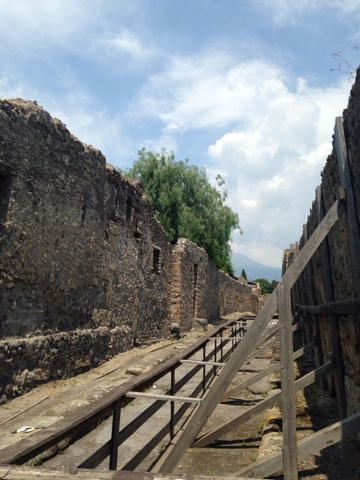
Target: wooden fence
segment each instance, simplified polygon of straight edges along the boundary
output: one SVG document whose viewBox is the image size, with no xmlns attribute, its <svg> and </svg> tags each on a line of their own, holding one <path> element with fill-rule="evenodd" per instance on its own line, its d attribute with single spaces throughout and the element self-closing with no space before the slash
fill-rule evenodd
<svg viewBox="0 0 360 480">
<path fill-rule="evenodd" d="M 143 459 L 167 434 L 171 440 L 163 455 L 151 470 L 152 474 L 170 474 L 177 465 L 188 448 L 192 446 L 203 447 L 277 403 L 281 400 L 283 419 L 283 451 L 254 463 L 238 472 L 235 476 L 243 478 L 264 478 L 282 469 L 286 480 L 298 479 L 298 461 L 360 431 L 360 412 L 347 417 L 346 400 L 344 393 L 344 375 L 338 329 L 339 315 L 359 314 L 360 275 L 359 260 L 360 245 L 352 187 L 341 118 L 336 118 L 335 135 L 341 183 L 336 200 L 325 215 L 320 188 L 317 189 L 318 226 L 298 253 L 294 261 L 285 272 L 281 281 L 247 331 L 239 322 L 228 322 L 201 339 L 181 357 L 166 362 L 136 381 L 128 382 L 85 409 L 48 429 L 0 452 L 0 464 L 22 464 L 67 437 L 97 423 L 103 417 L 113 414 L 112 438 L 79 465 L 79 469 L 93 468 L 108 457 L 110 470 L 117 470 L 119 446 L 160 408 L 166 402 L 170 402 L 169 422 L 126 465 L 124 470 L 133 470 Z M 326 375 L 333 374 L 341 421 L 297 442 L 296 429 L 296 392 L 315 382 L 326 383 Z M 329 272 L 327 235 L 339 219 L 345 213 L 348 226 L 350 250 L 356 296 L 342 301 L 333 301 Z M 218 403 L 238 393 L 255 381 L 277 369 L 281 370 L 281 393 L 265 399 L 237 417 L 198 436 Z M 154 403 L 142 414 L 121 431 L 120 427 L 120 409 L 134 397 L 147 394 L 143 391 L 157 379 L 170 372 L 171 378 L 171 389 L 163 396 L 154 398 Z M 253 356 L 272 345 L 278 337 L 280 344 L 280 362 L 229 390 L 230 384 L 243 364 Z M 315 294 L 311 280 L 313 273 L 309 262 L 319 247 L 321 249 L 327 302 L 321 305 L 315 305 Z M 319 336 L 318 314 L 326 315 L 330 324 L 332 357 L 329 361 L 325 361 Z M 294 370 L 294 361 L 306 352 L 314 352 L 315 364 L 314 370 L 295 381 Z M 203 379 L 188 398 L 176 396 L 188 380 L 203 370 Z M 183 362 L 193 367 L 181 381 L 175 382 L 175 369 Z M 293 343 L 293 334 L 300 329 L 303 333 L 303 347 L 294 352 Z M 191 405 L 193 409 L 181 429 L 175 427 Z M 280 319 L 276 325 L 268 326 L 276 311 Z M 192 359 L 193 354 L 203 350 L 202 361 Z M 304 288 L 304 273 L 308 276 L 310 290 Z M 178 400 L 184 405 L 175 412 L 173 403 Z M 116 476 L 105 478 L 126 478 L 126 471 Z M 230 327 L 232 332 L 225 335 Z M 210 351 L 205 348 L 212 344 Z"/>
<path fill-rule="evenodd" d="M 221 372 L 214 388 L 207 395 L 193 413 L 191 420 L 176 442 L 171 452 L 158 467 L 159 472 L 170 472 L 177 464 L 188 447 L 192 445 L 200 447 L 208 444 L 248 419 L 275 404 L 279 399 L 272 397 L 261 402 L 244 414 L 198 437 L 199 432 L 219 401 L 227 397 L 226 390 L 236 372 L 248 358 L 253 344 L 264 334 L 266 326 L 277 310 L 279 315 L 278 331 L 280 342 L 281 391 L 283 419 L 283 451 L 239 471 L 237 476 L 262 478 L 283 469 L 286 480 L 294 480 L 298 478 L 298 461 L 303 458 L 360 431 L 360 412 L 346 418 L 346 402 L 344 384 L 344 375 L 339 340 L 337 314 L 359 314 L 359 300 L 352 298 L 342 302 L 334 302 L 331 296 L 328 267 L 327 235 L 341 216 L 345 213 L 348 226 L 351 257 L 357 296 L 359 291 L 359 257 L 360 247 L 354 199 L 352 194 L 351 179 L 341 118 L 336 118 L 335 135 L 341 182 L 337 199 L 325 216 L 319 188 L 317 189 L 318 221 L 317 228 L 298 253 L 295 260 L 285 272 L 281 282 L 268 300 L 244 338 Z M 316 381 L 324 384 L 326 376 L 332 371 L 334 376 L 341 421 L 299 442 L 296 439 L 296 421 L 295 392 Z M 317 248 L 322 248 L 322 253 L 327 303 L 314 307 L 313 303 L 315 296 L 311 299 L 307 299 L 302 288 L 302 274 L 306 270 L 311 280 L 312 273 L 310 261 Z M 295 382 L 294 377 L 294 359 L 302 352 L 293 352 L 293 331 L 297 326 L 293 321 L 300 315 L 294 315 L 296 311 L 300 312 L 303 318 L 300 322 L 304 329 L 304 348 L 315 347 L 316 369 Z M 316 316 L 319 311 L 329 316 L 331 335 L 332 359 L 328 362 L 324 362 L 319 335 L 319 324 Z M 243 389 L 245 385 L 240 385 L 227 394 Z M 293 301 L 295 297 L 299 301 L 296 306 Z"/>
</svg>

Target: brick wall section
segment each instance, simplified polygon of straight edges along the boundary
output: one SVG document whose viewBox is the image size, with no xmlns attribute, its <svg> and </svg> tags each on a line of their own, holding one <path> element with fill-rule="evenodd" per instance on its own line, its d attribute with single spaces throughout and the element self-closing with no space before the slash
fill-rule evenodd
<svg viewBox="0 0 360 480">
<path fill-rule="evenodd" d="M 185 239 L 180 239 L 173 249 L 173 269 L 171 303 L 171 321 L 179 323 L 182 331 L 186 331 L 193 326 L 194 318 L 207 319 L 209 323 L 218 323 L 221 316 L 236 312 L 251 312 L 257 314 L 262 305 L 262 298 L 256 287 L 233 278 L 221 271 L 210 261 L 204 249 Z"/>
<path fill-rule="evenodd" d="M 360 314 L 355 316 L 338 316 L 339 333 L 341 342 L 341 352 L 345 373 L 345 381 L 348 415 L 360 411 Z M 331 273 L 331 278 L 333 286 L 334 300 L 343 300 L 356 297 L 353 283 L 346 218 L 344 214 L 331 230 L 328 236 Z M 348 107 L 343 114 L 344 127 L 358 219 L 359 225 L 360 201 L 360 79 L 359 71 L 350 95 Z M 326 214 L 335 201 L 340 183 L 335 145 L 327 160 L 322 173 L 322 181 L 321 185 Z M 317 304 L 326 303 L 323 275 L 323 268 L 320 249 L 318 249 L 311 262 L 313 269 Z M 321 341 L 324 354 L 327 360 L 331 351 L 330 331 L 328 319 L 320 316 Z M 316 206 L 313 202 L 307 222 L 308 236 L 312 234 L 318 224 Z M 330 392 L 334 393 L 333 377 L 329 376 Z M 309 290 L 309 279 L 305 274 L 305 285 Z M 300 239 L 300 248 L 304 247 L 304 238 Z"/>
</svg>

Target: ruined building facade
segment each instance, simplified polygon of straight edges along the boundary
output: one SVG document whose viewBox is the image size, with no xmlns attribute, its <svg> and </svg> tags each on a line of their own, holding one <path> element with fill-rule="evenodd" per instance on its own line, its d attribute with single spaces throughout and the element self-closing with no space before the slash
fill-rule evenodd
<svg viewBox="0 0 360 480">
<path fill-rule="evenodd" d="M 82 143 L 69 132 L 64 124 L 53 118 L 35 103 L 19 100 L 0 100 L 0 193 L 0 402 L 22 393 L 44 381 L 71 376 L 102 363 L 115 354 L 167 336 L 170 322 L 178 322 L 183 331 L 190 330 L 195 316 L 217 322 L 221 316 L 240 310 L 258 312 L 262 300 L 251 287 L 227 276 L 210 263 L 204 250 L 182 238 L 174 248 L 170 245 L 164 230 L 154 216 L 152 206 L 139 182 L 126 179 L 107 163 L 101 152 Z"/>
</svg>

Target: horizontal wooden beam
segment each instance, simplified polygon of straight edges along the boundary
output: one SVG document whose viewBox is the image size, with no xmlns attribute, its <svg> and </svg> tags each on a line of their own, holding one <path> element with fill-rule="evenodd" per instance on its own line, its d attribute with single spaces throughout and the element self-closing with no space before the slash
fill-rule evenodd
<svg viewBox="0 0 360 480">
<path fill-rule="evenodd" d="M 360 432 L 360 412 L 349 417 L 319 431 L 310 436 L 299 441 L 297 445 L 298 461 L 323 449 L 347 438 L 359 432 Z M 243 478 L 243 476 L 258 476 L 261 478 L 272 474 L 282 469 L 283 461 L 283 453 L 279 452 L 237 472 L 235 475 Z"/>
<path fill-rule="evenodd" d="M 254 383 L 260 380 L 264 377 L 280 369 L 280 362 L 276 362 L 268 368 L 258 373 L 247 379 L 240 384 L 224 393 L 224 394 L 221 398 L 221 402 L 225 401 L 229 398 L 240 393 L 242 391 Z M 303 355 L 305 351 L 308 351 L 312 349 L 316 346 L 315 342 L 311 342 L 311 343 L 293 353 L 293 360 L 295 360 Z"/>
<path fill-rule="evenodd" d="M 124 383 L 83 408 L 70 411 L 68 415 L 45 429 L 40 430 L 25 438 L 15 444 L 9 446 L 0 451 L 0 464 L 6 463 L 11 464 L 15 463 L 22 464 L 40 454 L 76 432 L 85 431 L 88 426 L 97 424 L 99 420 L 112 413 L 113 409 L 113 403 L 118 399 L 125 396 L 128 391 L 132 391 L 136 389 L 146 389 L 169 372 L 180 365 L 180 360 L 191 356 L 203 348 L 209 338 L 220 333 L 222 329 L 234 323 L 234 320 L 229 320 L 202 337 L 183 352 L 159 365 L 150 371 L 142 374 L 135 379 L 132 379 Z"/>
<path fill-rule="evenodd" d="M 227 363 L 220 362 L 206 361 L 194 360 L 190 360 L 184 359 L 186 360 L 181 360 L 180 363 L 185 364 L 192 364 L 208 366 L 219 366 L 221 367 L 225 365 Z"/>
<path fill-rule="evenodd" d="M 102 471 L 90 469 L 83 469 L 79 468 L 71 469 L 60 469 L 48 468 L 43 466 L 39 467 L 8 465 L 0 465 L 0 477 L 9 480 L 47 480 L 51 479 L 58 480 L 68 480 L 71 478 L 76 478 L 76 480 L 179 480 L 179 474 L 170 474 L 162 475 L 158 473 L 144 472 L 136 472 L 120 470 L 116 471 Z M 201 476 L 181 474 L 181 480 L 205 480 L 210 477 Z M 261 480 L 252 478 L 226 477 L 226 480 Z M 224 477 L 218 476 L 211 476 L 212 480 L 224 480 Z"/>
<path fill-rule="evenodd" d="M 196 441 L 193 444 L 194 447 L 204 447 L 206 446 L 240 425 L 248 421 L 265 410 L 272 407 L 282 400 L 282 392 L 280 392 L 271 396 L 266 398 L 240 415 L 207 432 Z M 295 382 L 295 391 L 301 390 L 315 382 L 318 379 L 329 373 L 333 368 L 332 362 L 328 362 L 317 369 L 302 377 Z"/>
<path fill-rule="evenodd" d="M 172 472 L 186 451 L 196 440 L 197 436 L 214 410 L 236 374 L 246 360 L 248 356 L 252 353 L 253 347 L 261 337 L 265 330 L 270 320 L 277 311 L 277 287 L 267 300 L 241 342 L 237 346 L 226 365 L 222 369 L 213 387 L 204 395 L 202 403 L 197 407 L 191 416 L 191 420 L 186 425 L 170 454 L 161 465 L 160 472 Z M 336 201 L 332 206 L 297 256 L 295 260 L 289 267 L 284 274 L 282 282 L 286 281 L 288 288 L 292 287 L 307 264 L 317 249 L 339 217 L 345 211 L 345 206 Z"/>
<path fill-rule="evenodd" d="M 201 399 L 189 397 L 175 396 L 168 395 L 154 394 L 143 392 L 130 391 L 126 393 L 126 397 L 131 398 L 147 398 L 156 400 L 185 402 L 186 403 L 201 403 Z"/>
<path fill-rule="evenodd" d="M 232 336 L 230 337 L 212 337 L 207 340 L 210 341 L 222 341 L 222 342 L 230 340 L 235 340 L 239 341 L 243 339 L 239 336 Z"/>
<path fill-rule="evenodd" d="M 329 302 L 324 304 L 314 305 L 295 305 L 296 309 L 302 312 L 310 313 L 315 314 L 328 314 L 351 315 L 360 315 L 360 299 L 353 299 L 348 299 L 339 301 Z"/>
</svg>

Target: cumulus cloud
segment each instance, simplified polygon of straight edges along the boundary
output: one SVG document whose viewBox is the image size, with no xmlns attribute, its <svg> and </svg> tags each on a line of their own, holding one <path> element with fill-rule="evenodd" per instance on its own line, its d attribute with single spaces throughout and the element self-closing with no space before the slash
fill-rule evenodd
<svg viewBox="0 0 360 480">
<path fill-rule="evenodd" d="M 320 173 L 331 150 L 331 138 L 335 117 L 342 114 L 350 88 L 346 80 L 331 88 L 312 87 L 301 77 L 294 83 L 278 65 L 259 60 L 238 61 L 214 52 L 206 55 L 172 59 L 165 71 L 151 78 L 142 92 L 140 110 L 146 115 L 152 115 L 162 122 L 167 133 L 176 137 L 181 132 L 210 129 L 214 139 L 208 146 L 211 171 L 220 173 L 225 179 L 231 207 L 239 213 L 244 236 L 234 235 L 234 250 L 253 256 L 271 265 L 280 265 L 282 250 L 299 237 L 314 195 L 315 186 L 320 183 Z M 226 132 L 217 136 L 218 131 Z"/>
<path fill-rule="evenodd" d="M 156 12 L 151 28 L 146 21 L 146 9 L 143 1 L 71 0 L 0 0 L 0 71 L 0 95 L 38 100 L 53 116 L 60 118 L 79 139 L 102 150 L 110 162 L 123 167 L 126 159 L 132 159 L 142 146 L 155 150 L 165 147 L 176 150 L 180 144 L 192 163 L 197 161 L 192 155 L 194 148 L 201 158 L 199 163 L 206 164 L 211 182 L 219 172 L 226 181 L 229 205 L 239 214 L 244 236 L 234 235 L 234 249 L 270 265 L 279 266 L 283 249 L 298 238 L 313 198 L 316 185 L 320 182 L 320 172 L 331 149 L 331 137 L 335 116 L 340 115 L 347 102 L 349 87 L 346 77 L 333 87 L 319 88 L 304 77 L 294 78 L 282 66 L 279 59 L 283 52 L 272 52 L 266 57 L 255 48 L 258 38 L 241 38 L 242 47 L 231 45 L 232 39 L 207 39 L 199 48 L 187 53 L 185 48 L 174 51 L 161 43 L 155 32 L 161 15 Z M 310 15 L 320 18 L 328 8 L 343 21 L 350 19 L 352 24 L 359 19 L 360 8 L 356 0 L 335 0 L 329 3 L 309 0 L 254 0 L 247 11 L 263 12 L 279 26 L 302 22 Z M 133 76 L 126 76 L 130 69 Z"/>
<path fill-rule="evenodd" d="M 142 41 L 131 28 L 131 18 L 140 17 L 145 9 L 141 10 L 137 0 L 130 2 L 120 0 L 115 3 L 104 0 L 79 0 L 75 2 L 70 0 L 38 0 L 34 1 L 24 0 L 14 0 L 10 3 L 6 0 L 0 0 L 0 11 L 7 13 L 0 16 L 0 52 L 2 44 L 2 56 L 4 61 L 7 49 L 12 51 L 13 60 L 39 60 L 50 63 L 54 58 L 58 60 L 67 54 L 99 63 L 103 63 L 104 58 L 125 53 L 130 57 L 146 57 L 150 52 L 149 48 L 145 48 Z M 17 52 L 16 58 L 13 56 L 15 48 Z"/>
<path fill-rule="evenodd" d="M 345 82 L 336 88 L 321 90 L 303 86 L 301 90 L 292 92 L 285 88 L 276 98 L 268 97 L 265 108 L 255 116 L 246 119 L 247 128 L 226 134 L 209 146 L 208 152 L 214 163 L 226 172 L 225 176 L 229 190 L 229 201 L 232 207 L 239 212 L 244 237 L 234 236 L 234 250 L 250 255 L 255 255 L 265 263 L 272 265 L 280 265 L 282 250 L 299 237 L 314 196 L 315 186 L 320 183 L 320 173 L 331 150 L 331 138 L 335 117 L 342 114 L 339 105 L 345 106 L 349 85 Z"/>
<path fill-rule="evenodd" d="M 215 126 L 220 127 L 238 120 L 246 110 L 250 114 L 256 108 L 261 108 L 262 101 L 269 95 L 277 95 L 277 91 L 283 89 L 283 83 L 279 81 L 280 73 L 276 66 L 259 61 L 248 61 L 235 64 L 233 59 L 222 52 L 214 51 L 210 53 L 203 53 L 189 57 L 173 57 L 165 70 L 151 77 L 141 93 L 140 106 L 142 112 L 147 112 L 151 115 L 155 112 L 159 112 L 159 119 L 167 125 L 176 125 L 181 129 L 211 127 Z M 257 91 L 256 87 L 260 82 L 263 86 L 264 93 L 257 97 Z M 258 103 L 255 107 L 255 98 Z"/>
</svg>

